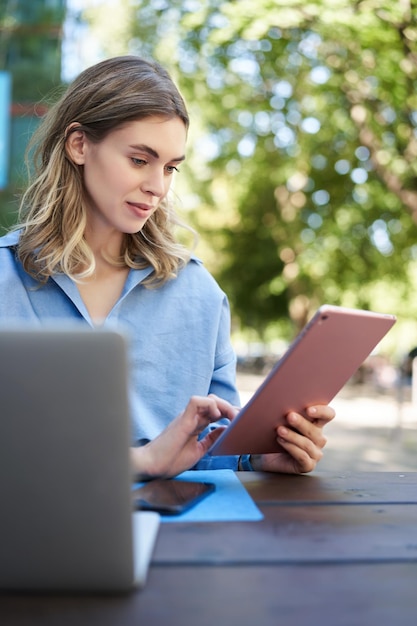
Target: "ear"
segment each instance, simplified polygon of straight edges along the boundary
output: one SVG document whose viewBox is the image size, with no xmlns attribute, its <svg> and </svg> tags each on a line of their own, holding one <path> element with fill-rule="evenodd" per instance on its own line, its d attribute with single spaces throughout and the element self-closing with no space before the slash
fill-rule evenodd
<svg viewBox="0 0 417 626">
<path fill-rule="evenodd" d="M 65 147 L 68 158 L 74 163 L 78 165 L 83 165 L 85 160 L 86 138 L 84 131 L 80 129 L 80 124 L 77 122 L 73 122 L 66 128 L 66 140 Z"/>
</svg>

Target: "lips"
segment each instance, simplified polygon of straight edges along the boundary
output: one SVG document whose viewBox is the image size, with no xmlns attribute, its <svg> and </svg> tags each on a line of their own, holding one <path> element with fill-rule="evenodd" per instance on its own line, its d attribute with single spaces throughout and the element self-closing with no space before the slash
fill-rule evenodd
<svg viewBox="0 0 417 626">
<path fill-rule="evenodd" d="M 143 203 L 139 203 L 129 202 L 128 200 L 127 204 L 128 206 L 136 216 L 141 217 L 148 217 L 150 213 L 154 210 L 154 206 Z"/>
<path fill-rule="evenodd" d="M 128 204 L 134 208 L 136 208 L 142 210 L 149 211 L 153 210 L 153 206 L 144 203 L 140 203 L 130 202 L 128 200 Z"/>
</svg>

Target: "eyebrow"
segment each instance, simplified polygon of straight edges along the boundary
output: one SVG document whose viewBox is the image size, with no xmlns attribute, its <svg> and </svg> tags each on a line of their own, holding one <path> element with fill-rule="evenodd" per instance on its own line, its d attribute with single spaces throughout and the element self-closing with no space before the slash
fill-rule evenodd
<svg viewBox="0 0 417 626">
<path fill-rule="evenodd" d="M 145 152 L 151 156 L 156 159 L 160 159 L 158 152 L 156 151 L 152 148 L 151 147 L 144 144 L 133 144 L 135 145 L 130 145 L 129 147 L 140 152 Z M 185 156 L 181 156 L 169 160 L 169 162 L 181 162 L 185 160 Z"/>
</svg>

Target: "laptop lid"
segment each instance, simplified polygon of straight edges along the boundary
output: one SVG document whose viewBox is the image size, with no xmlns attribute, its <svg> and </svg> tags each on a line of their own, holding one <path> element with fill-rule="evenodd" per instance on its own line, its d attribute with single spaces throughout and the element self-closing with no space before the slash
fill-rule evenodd
<svg viewBox="0 0 417 626">
<path fill-rule="evenodd" d="M 276 439 L 276 427 L 284 422 L 288 412 L 293 411 L 303 414 L 307 406 L 328 404 L 360 366 L 397 320 L 393 315 L 329 305 L 323 305 L 293 342 L 246 405 L 241 410 L 228 427 L 208 451 L 211 455 L 256 454 L 272 453 L 283 451 Z"/>
<path fill-rule="evenodd" d="M 158 522 L 157 516 L 132 515 L 131 492 L 131 471 L 129 458 L 130 430 L 127 384 L 127 350 L 123 337 L 115 332 L 77 328 L 0 329 L 0 483 L 1 505 L 0 526 L 0 589 L 108 591 L 122 591 L 144 581 Z M 133 533 L 149 536 L 148 547 L 141 547 L 141 538 Z M 138 572 L 138 556 L 142 556 L 142 569 Z"/>
</svg>

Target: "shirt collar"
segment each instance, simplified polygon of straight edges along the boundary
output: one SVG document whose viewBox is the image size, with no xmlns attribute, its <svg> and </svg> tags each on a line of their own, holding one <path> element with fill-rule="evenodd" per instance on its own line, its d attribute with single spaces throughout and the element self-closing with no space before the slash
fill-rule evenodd
<svg viewBox="0 0 417 626">
<path fill-rule="evenodd" d="M 9 247 L 13 247 L 17 245 L 19 241 L 21 230 L 12 230 L 5 235 L 0 238 L 0 247 L 5 248 Z"/>
</svg>

